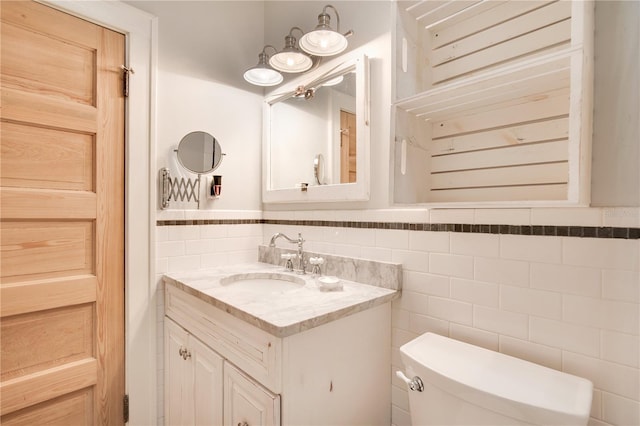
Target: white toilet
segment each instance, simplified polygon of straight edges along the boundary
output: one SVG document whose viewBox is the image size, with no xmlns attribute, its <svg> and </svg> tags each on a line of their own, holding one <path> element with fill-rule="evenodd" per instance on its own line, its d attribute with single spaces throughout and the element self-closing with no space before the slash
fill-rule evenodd
<svg viewBox="0 0 640 426">
<path fill-rule="evenodd" d="M 440 425 L 586 425 L 589 418 L 593 386 L 589 380 L 564 373 L 513 357 L 431 333 L 426 333 L 400 347 L 402 361 L 406 369 L 406 375 L 398 370 L 397 375 L 408 384 L 411 417 L 413 426 Z"/>
</svg>

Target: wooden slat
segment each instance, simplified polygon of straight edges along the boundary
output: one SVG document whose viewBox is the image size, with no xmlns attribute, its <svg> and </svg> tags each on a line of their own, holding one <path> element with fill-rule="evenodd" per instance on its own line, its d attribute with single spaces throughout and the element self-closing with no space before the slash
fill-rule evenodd
<svg viewBox="0 0 640 426">
<path fill-rule="evenodd" d="M 93 106 L 76 103 L 63 99 L 54 98 L 34 93 L 22 92 L 2 86 L 0 93 L 3 111 L 2 110 L 3 120 L 30 123 L 41 126 L 64 129 L 92 134 L 96 134 L 96 128 L 97 111 Z M 34 108 L 38 109 L 38 114 L 33 113 Z"/>
<path fill-rule="evenodd" d="M 480 0 L 452 0 L 440 7 L 418 17 L 418 25 L 427 28 L 441 21 L 454 15 L 459 12 L 480 2 Z"/>
<path fill-rule="evenodd" d="M 3 206 L 0 216 L 4 220 L 13 218 L 30 219 L 94 219 L 96 215 L 96 194 L 92 192 L 57 190 L 43 190 L 8 188 L 0 188 L 0 202 Z"/>
<path fill-rule="evenodd" d="M 567 183 L 568 179 L 568 164 L 565 162 L 558 163 L 540 164 L 520 166 L 452 172 L 432 174 L 430 178 L 432 190 L 437 189 L 469 188 L 478 187 L 494 187 L 510 185 L 552 184 L 563 183 Z"/>
<path fill-rule="evenodd" d="M 22 282 L 11 284 L 3 284 L 0 288 L 0 317 L 4 317 L 72 305 L 95 302 L 97 281 L 96 277 L 91 275 L 83 275 L 74 277 Z"/>
<path fill-rule="evenodd" d="M 1 332 L 0 337 L 2 358 L 0 362 L 2 382 L 53 368 L 65 364 L 92 357 L 94 349 L 93 322 L 94 304 L 83 304 L 3 318 L 0 327 Z"/>
<path fill-rule="evenodd" d="M 445 5 L 452 0 L 423 0 L 415 2 L 406 8 L 407 12 L 416 19 L 420 18 L 419 17 L 431 12 L 436 9 Z"/>
<path fill-rule="evenodd" d="M 507 83 L 502 87 L 495 87 L 495 90 L 487 90 L 482 93 L 471 88 L 468 98 L 461 95 L 457 100 L 453 95 L 449 100 L 438 103 L 434 102 L 427 106 L 415 110 L 416 117 L 433 121 L 444 121 L 457 117 L 490 110 L 510 108 L 514 106 L 536 101 L 546 97 L 550 98 L 564 96 L 568 98 L 570 83 L 569 69 L 567 68 L 545 75 L 535 77 L 530 80 L 531 85 L 527 85 L 525 80 L 511 84 Z"/>
<path fill-rule="evenodd" d="M 519 165 L 564 161 L 568 161 L 568 144 L 567 140 L 563 140 L 520 146 L 515 146 L 490 150 L 477 151 L 433 157 L 431 161 L 431 173 L 452 171 Z"/>
<path fill-rule="evenodd" d="M 433 67 L 433 80 L 434 84 L 452 79 L 482 69 L 497 65 L 513 59 L 520 58 L 525 55 L 537 52 L 569 41 L 571 36 L 571 20 L 566 20 L 522 36 L 444 64 Z"/>
<path fill-rule="evenodd" d="M 83 389 L 96 384 L 97 378 L 97 361 L 92 358 L 77 361 L 50 369 L 0 383 L 0 415 L 4 415 L 68 393 L 72 391 Z"/>
<path fill-rule="evenodd" d="M 2 163 L 0 170 L 0 185 L 6 187 L 79 190 L 92 191 L 93 187 L 94 136 L 81 133 L 63 132 L 58 130 L 28 126 L 16 123 L 1 122 L 1 138 L 0 142 Z"/>
<path fill-rule="evenodd" d="M 567 139 L 569 122 L 568 118 L 557 119 L 521 125 L 482 132 L 433 140 L 430 146 L 430 151 L 432 155 L 448 154 L 478 150 L 482 149 L 503 147 L 523 144 L 561 139 Z"/>
<path fill-rule="evenodd" d="M 447 45 L 441 48 L 433 50 L 430 55 L 431 63 L 434 66 L 444 63 L 487 48 L 555 23 L 568 19 L 571 15 L 571 3 L 567 1 L 559 1 L 546 7 L 534 11 L 470 36 Z"/>
<path fill-rule="evenodd" d="M 427 114 L 433 110 L 439 110 L 448 104 L 453 104 L 449 109 L 455 109 L 455 105 L 465 102 L 467 96 L 470 101 L 479 101 L 487 97 L 500 98 L 505 96 L 509 97 L 513 93 L 523 96 L 544 93 L 558 87 L 561 80 L 565 87 L 569 87 L 568 81 L 570 73 L 571 57 L 565 54 L 555 54 L 534 63 L 523 63 L 492 72 L 491 74 L 456 82 L 444 87 L 436 87 L 398 103 L 399 107 L 415 114 Z"/>
<path fill-rule="evenodd" d="M 457 27 L 457 24 L 466 25 L 466 21 L 476 16 L 510 1 L 511 0 L 484 0 L 470 6 L 451 16 L 446 19 L 434 24 L 429 27 L 429 34 L 426 36 L 430 38 L 430 44 L 431 48 L 436 48 L 448 43 L 439 43 L 439 32 L 450 27 Z"/>
<path fill-rule="evenodd" d="M 93 393 L 91 388 L 87 388 L 76 392 L 15 412 L 0 418 L 0 423 L 4 426 L 31 426 L 40 424 L 53 425 L 87 425 L 92 424 L 93 420 L 92 410 L 93 404 Z"/>
<path fill-rule="evenodd" d="M 442 27 L 438 26 L 433 28 L 431 34 L 431 44 L 432 48 L 437 48 L 453 42 L 488 28 L 545 5 L 555 0 L 544 0 L 516 1 L 510 0 L 501 4 L 497 3 L 495 7 L 469 17 L 459 25 L 449 25 L 445 22 Z M 490 0 L 484 3 L 495 3 Z"/>
<path fill-rule="evenodd" d="M 529 122 L 567 115 L 569 111 L 569 98 L 568 93 L 560 96 L 548 97 L 550 95 L 541 95 L 541 100 L 526 102 L 519 105 L 512 105 L 502 108 L 497 108 L 443 121 L 435 121 L 432 126 L 432 138 L 438 138 L 457 135 L 505 126 L 512 126 L 525 122 Z"/>
<path fill-rule="evenodd" d="M 557 185 L 545 185 L 481 188 L 460 189 L 446 190 L 438 190 L 430 192 L 429 201 L 434 202 L 477 202 L 512 201 L 526 201 L 547 200 L 551 201 L 560 200 L 565 200 L 567 196 L 567 184 L 559 184 Z"/>
</svg>

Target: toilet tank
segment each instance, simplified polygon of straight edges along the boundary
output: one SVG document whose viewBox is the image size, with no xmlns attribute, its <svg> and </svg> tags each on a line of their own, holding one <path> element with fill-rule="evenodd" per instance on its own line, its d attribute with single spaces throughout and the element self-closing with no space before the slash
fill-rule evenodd
<svg viewBox="0 0 640 426">
<path fill-rule="evenodd" d="M 400 347 L 401 358 L 409 378 L 419 377 L 424 385 L 423 391 L 409 391 L 410 410 L 413 425 L 530 425 L 586 425 L 589 417 L 593 388 L 592 383 L 588 380 L 493 351 L 431 333 L 426 333 Z"/>
</svg>

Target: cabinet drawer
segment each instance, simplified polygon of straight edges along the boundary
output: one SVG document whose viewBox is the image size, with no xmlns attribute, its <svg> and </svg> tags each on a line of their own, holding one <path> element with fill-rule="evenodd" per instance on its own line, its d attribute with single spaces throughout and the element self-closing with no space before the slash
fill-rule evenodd
<svg viewBox="0 0 640 426">
<path fill-rule="evenodd" d="M 166 285 L 165 310 L 166 315 L 178 322 L 190 332 L 231 362 L 275 393 L 281 393 L 281 353 L 282 343 L 280 339 L 241 320 L 197 298 L 171 286 Z"/>
</svg>

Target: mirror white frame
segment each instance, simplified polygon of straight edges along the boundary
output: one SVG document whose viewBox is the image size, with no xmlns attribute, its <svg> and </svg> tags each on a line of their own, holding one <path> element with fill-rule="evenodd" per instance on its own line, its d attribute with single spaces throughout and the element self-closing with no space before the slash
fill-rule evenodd
<svg viewBox="0 0 640 426">
<path fill-rule="evenodd" d="M 297 79 L 290 84 L 278 89 L 278 94 L 267 96 L 263 108 L 263 172 L 262 191 L 264 203 L 293 203 L 367 201 L 370 196 L 370 121 L 369 64 L 367 55 L 362 55 L 334 66 L 331 62 L 312 73 L 307 73 L 304 79 Z M 355 66 L 356 75 L 356 182 L 352 183 L 317 185 L 312 182 L 305 188 L 296 187 L 280 189 L 273 189 L 271 182 L 272 171 L 271 152 L 271 106 L 276 103 L 292 96 L 298 86 L 313 82 L 317 80 L 328 81 L 334 76 L 344 74 L 346 70 Z M 291 93 L 283 97 L 282 93 Z M 314 167 L 310 161 L 309 168 Z"/>
</svg>

